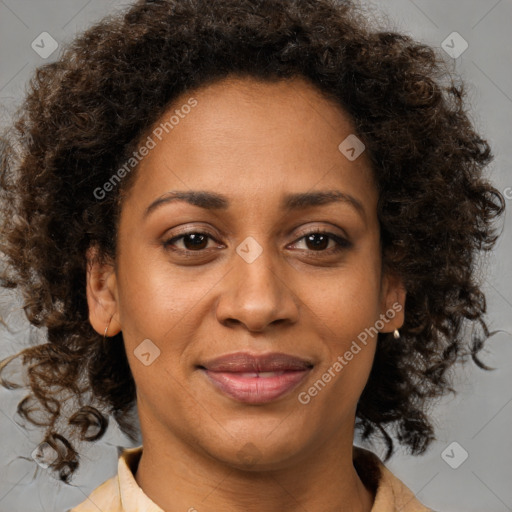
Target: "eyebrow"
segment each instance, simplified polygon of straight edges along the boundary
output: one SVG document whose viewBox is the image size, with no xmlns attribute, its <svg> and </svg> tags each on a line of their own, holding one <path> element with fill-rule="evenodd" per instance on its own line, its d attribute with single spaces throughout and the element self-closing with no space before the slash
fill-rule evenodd
<svg viewBox="0 0 512 512">
<path fill-rule="evenodd" d="M 359 200 L 349 194 L 336 190 L 326 190 L 322 191 L 288 194 L 282 199 L 281 208 L 286 212 L 290 212 L 311 207 L 336 203 L 346 204 L 352 207 L 366 220 L 366 213 L 362 204 Z M 144 219 L 160 206 L 177 201 L 185 202 L 198 207 L 210 210 L 225 210 L 229 208 L 230 202 L 228 198 L 222 194 L 205 191 L 169 191 L 152 202 L 146 209 L 143 215 Z"/>
</svg>

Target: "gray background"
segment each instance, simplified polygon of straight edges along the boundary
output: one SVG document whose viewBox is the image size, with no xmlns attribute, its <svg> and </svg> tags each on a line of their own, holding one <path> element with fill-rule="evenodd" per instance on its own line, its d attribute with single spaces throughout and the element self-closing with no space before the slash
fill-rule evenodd
<svg viewBox="0 0 512 512">
<path fill-rule="evenodd" d="M 504 234 L 490 258 L 484 288 L 487 293 L 490 329 L 503 331 L 490 339 L 481 357 L 487 364 L 498 369 L 493 372 L 484 372 L 472 364 L 455 371 L 457 397 L 448 396 L 433 407 L 438 439 L 423 457 L 408 456 L 402 449 L 386 464 L 425 504 L 441 512 L 512 512 L 512 365 L 512 267 L 511 263 L 512 243 L 511 223 L 512 191 L 510 124 L 512 109 L 511 34 L 512 0 L 389 0 L 374 4 L 362 1 L 395 28 L 442 50 L 442 42 L 455 30 L 469 43 L 468 49 L 455 60 L 447 55 L 446 59 L 467 82 L 474 123 L 490 142 L 496 157 L 489 170 L 493 182 L 508 198 Z M 10 391 L 0 388 L 0 512 L 62 511 L 82 501 L 96 486 L 117 472 L 117 445 L 131 446 L 112 421 L 106 437 L 83 452 L 81 467 L 71 486 L 62 485 L 32 460 L 31 454 L 40 441 L 41 432 L 33 427 L 26 430 L 15 423 L 16 404 L 24 395 L 23 391 Z M 101 17 L 129 4 L 118 0 L 0 0 L 0 123 L 5 125 L 23 95 L 27 81 L 36 66 L 55 60 L 64 44 Z M 28 327 L 19 312 L 19 299 L 2 291 L 0 295 L 0 315 L 17 327 L 12 335 L 0 327 L 0 358 L 15 353 L 28 343 L 44 339 L 44 333 Z M 30 45 L 43 32 L 49 32 L 61 47 L 47 59 L 39 56 Z M 463 450 L 468 453 L 467 459 L 455 470 L 447 462 L 460 463 Z M 385 447 L 377 444 L 370 448 L 383 457 Z M 460 43 L 449 38 L 450 45 L 460 49 Z"/>
</svg>

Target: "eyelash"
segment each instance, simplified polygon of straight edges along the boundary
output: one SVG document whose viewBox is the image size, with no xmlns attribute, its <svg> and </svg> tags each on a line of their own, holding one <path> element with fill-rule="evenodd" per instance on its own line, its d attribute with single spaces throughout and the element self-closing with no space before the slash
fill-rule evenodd
<svg viewBox="0 0 512 512">
<path fill-rule="evenodd" d="M 336 242 L 337 246 L 333 248 L 315 251 L 306 249 L 304 249 L 312 253 L 316 253 L 321 255 L 326 254 L 335 254 L 350 248 L 353 245 L 348 240 L 333 233 L 316 229 L 303 234 L 303 235 L 294 242 L 294 244 L 308 237 L 308 236 L 321 234 L 326 236 Z M 198 231 L 188 231 L 167 240 L 163 242 L 164 249 L 179 252 L 186 256 L 193 256 L 205 251 L 207 249 L 201 249 L 196 251 L 184 249 L 171 249 L 170 247 L 177 241 L 191 234 L 202 235 L 214 240 L 215 240 L 213 236 L 206 232 Z"/>
</svg>

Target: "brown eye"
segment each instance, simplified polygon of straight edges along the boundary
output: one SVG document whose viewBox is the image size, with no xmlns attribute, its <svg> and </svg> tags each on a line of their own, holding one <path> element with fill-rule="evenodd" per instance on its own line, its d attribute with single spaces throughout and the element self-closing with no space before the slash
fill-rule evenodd
<svg viewBox="0 0 512 512">
<path fill-rule="evenodd" d="M 300 240 L 305 240 L 306 249 L 315 252 L 337 252 L 349 248 L 352 244 L 347 240 L 337 235 L 327 232 L 323 232 L 318 230 L 306 234 L 295 242 L 296 245 Z M 334 247 L 329 247 L 329 243 L 331 240 L 335 243 Z"/>
<path fill-rule="evenodd" d="M 314 250 L 324 250 L 328 248 L 329 243 L 331 239 L 328 235 L 315 233 L 305 236 L 306 244 L 311 244 L 310 247 Z"/>
<path fill-rule="evenodd" d="M 198 232 L 190 232 L 172 238 L 164 242 L 163 244 L 165 248 L 169 248 L 175 245 L 176 242 L 183 239 L 184 248 L 182 249 L 179 248 L 174 250 L 199 251 L 205 249 L 208 243 L 208 239 L 212 238 L 208 233 Z"/>
</svg>

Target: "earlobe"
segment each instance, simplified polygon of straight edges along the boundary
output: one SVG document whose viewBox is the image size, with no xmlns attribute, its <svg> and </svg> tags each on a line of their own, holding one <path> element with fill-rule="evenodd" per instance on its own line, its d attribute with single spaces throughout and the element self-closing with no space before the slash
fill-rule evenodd
<svg viewBox="0 0 512 512">
<path fill-rule="evenodd" d="M 96 247 L 92 247 L 87 250 L 86 293 L 89 311 L 89 320 L 92 326 L 98 334 L 104 335 L 106 327 L 108 326 L 108 331 L 107 336 L 112 336 L 118 333 L 121 329 L 118 313 L 117 282 L 113 264 L 101 262 L 98 256 L 98 252 Z"/>
<path fill-rule="evenodd" d="M 400 277 L 395 274 L 386 276 L 386 285 L 384 301 L 384 310 L 383 312 L 389 320 L 382 332 L 392 332 L 396 329 L 400 329 L 404 323 L 405 315 L 406 290 Z"/>
</svg>

